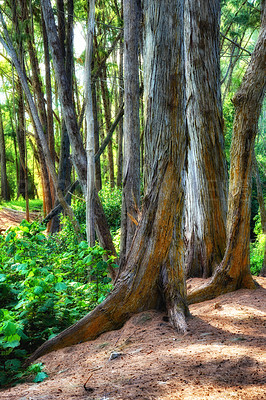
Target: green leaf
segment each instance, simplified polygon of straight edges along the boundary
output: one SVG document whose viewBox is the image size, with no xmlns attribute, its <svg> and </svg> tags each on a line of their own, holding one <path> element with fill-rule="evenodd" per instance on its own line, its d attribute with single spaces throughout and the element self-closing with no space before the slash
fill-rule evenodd
<svg viewBox="0 0 266 400">
<path fill-rule="evenodd" d="M 87 249 L 88 247 L 88 243 L 85 241 L 81 241 L 78 246 L 80 249 Z"/>
<path fill-rule="evenodd" d="M 3 327 L 3 332 L 7 337 L 11 336 L 15 334 L 17 330 L 17 328 L 16 324 L 10 321 L 8 321 Z"/>
<path fill-rule="evenodd" d="M 47 378 L 48 375 L 44 372 L 43 371 L 38 373 L 37 374 L 35 378 L 34 377 L 34 382 L 36 383 L 41 382 L 46 378 Z"/>
<path fill-rule="evenodd" d="M 16 370 L 15 371 L 19 368 L 20 368 L 21 364 L 21 361 L 17 359 L 10 359 L 5 362 L 5 368 L 12 370 Z"/>
<path fill-rule="evenodd" d="M 46 239 L 45 235 L 41 234 L 39 234 L 36 236 L 39 241 L 44 241 Z"/>
<path fill-rule="evenodd" d="M 12 232 L 9 232 L 5 239 L 5 242 L 9 242 L 10 241 L 16 236 L 15 232 L 11 231 Z"/>
<path fill-rule="evenodd" d="M 39 295 L 43 293 L 43 288 L 40 286 L 36 286 L 34 289 L 34 294 Z"/>
<path fill-rule="evenodd" d="M 4 274 L 0 274 L 0 282 L 4 282 L 6 279 L 6 275 Z"/>
<path fill-rule="evenodd" d="M 55 290 L 58 291 L 62 291 L 66 290 L 67 287 L 65 283 L 61 282 L 58 282 L 55 286 Z"/>
<path fill-rule="evenodd" d="M 86 263 L 86 264 L 91 262 L 93 259 L 92 255 L 89 255 L 84 258 L 84 263 Z"/>
<path fill-rule="evenodd" d="M 20 341 L 16 340 L 12 340 L 14 341 L 9 341 L 5 343 L 2 344 L 3 348 L 14 348 L 19 346 L 20 345 Z"/>
</svg>

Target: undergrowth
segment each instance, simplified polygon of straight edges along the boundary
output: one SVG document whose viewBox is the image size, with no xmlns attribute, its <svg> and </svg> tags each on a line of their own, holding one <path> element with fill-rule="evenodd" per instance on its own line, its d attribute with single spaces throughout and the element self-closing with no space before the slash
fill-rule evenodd
<svg viewBox="0 0 266 400">
<path fill-rule="evenodd" d="M 41 366 L 31 367 L 26 371 L 22 368 L 23 360 L 42 343 L 75 322 L 91 310 L 106 297 L 111 288 L 110 279 L 107 274 L 107 263 L 112 263 L 112 258 L 107 262 L 103 261 L 104 250 L 98 246 L 90 248 L 85 240 L 78 244 L 71 235 L 66 224 L 62 232 L 51 237 L 44 234 L 45 227 L 41 226 L 37 222 L 29 223 L 24 220 L 19 227 L 10 228 L 4 236 L 0 236 L 0 352 L 1 359 L 0 368 L 0 385 L 4 385 L 19 381 L 29 374 L 35 373 L 37 381 L 46 378 Z"/>
</svg>

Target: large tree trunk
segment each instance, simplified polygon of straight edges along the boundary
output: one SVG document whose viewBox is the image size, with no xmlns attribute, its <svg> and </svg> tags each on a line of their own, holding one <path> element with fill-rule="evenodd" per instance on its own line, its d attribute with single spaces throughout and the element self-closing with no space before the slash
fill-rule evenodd
<svg viewBox="0 0 266 400">
<path fill-rule="evenodd" d="M 184 165 L 186 142 L 184 124 L 184 89 L 182 35 L 183 31 L 183 0 L 173 0 L 166 2 L 158 2 L 154 0 L 144 0 L 145 24 L 145 40 L 150 52 L 145 52 L 146 100 L 147 132 L 153 143 L 153 169 L 150 175 L 147 193 L 143 202 L 142 218 L 137 228 L 127 259 L 127 265 L 119 277 L 112 292 L 102 304 L 74 325 L 64 331 L 56 337 L 46 342 L 34 353 L 29 362 L 50 351 L 80 342 L 96 338 L 102 332 L 121 327 L 124 322 L 134 313 L 158 307 L 162 301 L 159 285 L 161 267 L 165 264 L 173 238 L 174 229 L 176 225 L 175 216 L 182 213 L 180 206 L 182 202 L 182 173 Z M 167 268 L 168 274 L 167 278 L 170 287 L 175 289 L 167 303 L 182 294 L 180 290 L 175 272 Z M 176 260 L 182 258 L 177 247 L 170 250 L 170 256 L 174 250 L 179 255 L 172 257 Z M 176 232 L 176 238 L 180 238 L 180 233 Z M 186 308 L 184 303 L 183 312 Z"/>
<path fill-rule="evenodd" d="M 189 138 L 188 161 L 186 179 L 186 240 L 187 244 L 186 255 L 186 272 L 188 277 L 199 276 L 208 277 L 212 275 L 215 269 L 221 262 L 224 254 L 226 241 L 227 174 L 226 162 L 223 149 L 224 145 L 220 82 L 219 39 L 220 0 L 185 0 L 185 63 L 187 104 L 186 113 L 188 134 Z"/>
<path fill-rule="evenodd" d="M 10 201 L 10 194 L 8 184 L 6 168 L 6 156 L 5 139 L 4 132 L 2 115 L 1 106 L 0 107 L 0 159 L 1 179 L 1 193 L 0 195 L 1 199 L 5 200 L 6 201 Z"/>
<path fill-rule="evenodd" d="M 250 213 L 251 191 L 252 161 L 257 127 L 266 85 L 265 55 L 266 47 L 266 8 L 264 3 L 262 22 L 260 33 L 256 45 L 246 72 L 241 85 L 233 100 L 235 107 L 235 114 L 234 129 L 231 148 L 231 158 L 229 192 L 227 231 L 227 244 L 224 259 L 216 271 L 210 283 L 192 292 L 188 297 L 188 302 L 193 303 L 213 298 L 220 294 L 232 291 L 241 288 L 256 288 L 250 272 L 250 256 L 249 252 L 250 240 Z"/>
<path fill-rule="evenodd" d="M 140 206 L 140 132 L 139 109 L 139 67 L 138 63 L 139 45 L 140 13 L 140 0 L 132 0 L 128 1 L 124 0 L 123 4 L 124 18 L 124 106 L 125 110 L 124 115 L 124 124 L 123 128 L 124 138 L 123 169 L 123 184 L 122 201 L 121 224 L 120 259 L 120 269 L 124 268 L 127 255 L 129 251 L 136 228 L 136 224 L 132 221 L 138 219 L 138 210 Z"/>
</svg>

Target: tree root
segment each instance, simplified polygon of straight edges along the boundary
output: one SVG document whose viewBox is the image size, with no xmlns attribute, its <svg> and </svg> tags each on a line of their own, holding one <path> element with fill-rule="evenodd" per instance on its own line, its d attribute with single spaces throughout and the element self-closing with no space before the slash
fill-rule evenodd
<svg viewBox="0 0 266 400">
<path fill-rule="evenodd" d="M 211 280 L 199 287 L 195 289 L 188 293 L 187 300 L 189 305 L 213 299 L 223 294 L 229 293 L 242 288 L 251 289 L 255 289 L 256 285 L 251 275 L 248 271 L 240 277 L 235 278 L 230 276 L 229 273 L 224 272 L 224 268 L 218 268 L 215 273 Z"/>
<path fill-rule="evenodd" d="M 187 331 L 187 325 L 184 312 L 181 308 L 176 305 L 174 305 L 174 306 L 168 309 L 168 312 L 169 320 L 173 328 L 177 330 L 180 333 L 185 334 Z"/>
</svg>

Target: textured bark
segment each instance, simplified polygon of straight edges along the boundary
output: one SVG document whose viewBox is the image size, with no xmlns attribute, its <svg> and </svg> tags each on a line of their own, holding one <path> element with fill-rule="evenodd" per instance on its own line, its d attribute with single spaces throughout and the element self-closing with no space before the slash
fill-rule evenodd
<svg viewBox="0 0 266 400">
<path fill-rule="evenodd" d="M 189 142 L 186 182 L 186 240 L 187 244 L 186 255 L 187 277 L 199 276 L 210 277 L 222 260 L 224 254 L 226 242 L 227 175 L 226 163 L 223 149 L 224 144 L 220 84 L 219 39 L 220 1 L 200 0 L 185 0 L 185 61 L 187 108 L 186 113 Z"/>
<path fill-rule="evenodd" d="M 98 112 L 97 97 L 95 83 L 93 83 L 92 86 L 92 93 L 93 109 L 94 129 L 94 147 L 95 153 L 96 155 L 99 150 L 99 131 L 98 116 Z M 100 159 L 96 160 L 95 161 L 95 186 L 97 191 L 101 190 L 102 189 L 101 168 Z"/>
<path fill-rule="evenodd" d="M 135 234 L 127 259 L 127 265 L 117 280 L 113 291 L 102 304 L 74 325 L 61 333 L 56 337 L 44 343 L 30 358 L 29 362 L 46 353 L 63 347 L 95 338 L 103 332 L 120 327 L 134 313 L 153 308 L 157 308 L 162 301 L 158 284 L 161 267 L 166 261 L 173 238 L 175 223 L 175 215 L 183 212 L 179 208 L 181 203 L 182 195 L 180 191 L 185 154 L 184 104 L 183 87 L 184 82 L 183 71 L 182 43 L 183 21 L 183 1 L 173 0 L 166 2 L 158 2 L 154 0 L 145 0 L 144 9 L 146 32 L 145 39 L 149 53 L 145 52 L 146 84 L 146 98 L 147 134 L 152 136 L 154 155 L 153 163 L 154 169 L 150 177 L 146 195 L 143 204 L 142 217 Z M 179 288 L 177 284 L 175 294 L 178 294 Z M 167 269 L 169 278 L 171 271 Z"/>
<path fill-rule="evenodd" d="M 118 139 L 117 144 L 118 142 L 117 157 L 117 187 L 122 187 L 122 175 L 123 167 L 122 169 L 123 161 L 123 121 L 122 119 L 119 123 L 118 130 Z M 123 41 L 121 37 L 120 41 L 119 56 L 119 107 L 121 108 L 123 104 L 124 100 L 123 91 L 124 93 L 123 87 L 124 89 L 123 67 Z M 123 5 L 122 7 L 121 14 L 123 20 Z"/>
<path fill-rule="evenodd" d="M 23 11 L 22 13 L 22 17 L 27 35 L 27 46 L 30 60 L 32 75 L 32 85 L 36 101 L 38 112 L 44 133 L 47 141 L 47 118 L 45 106 L 45 102 L 43 86 L 41 79 L 39 64 L 35 48 L 34 39 L 34 33 L 31 26 L 30 22 L 30 17 L 28 8 L 28 4 L 26 0 L 20 0 L 21 6 Z M 51 211 L 53 203 L 52 196 L 53 189 L 53 185 L 47 169 L 45 157 L 42 155 L 40 155 L 39 159 L 42 164 L 41 166 L 43 187 L 44 188 L 43 193 L 45 208 L 45 212 L 48 213 Z M 38 146 L 38 151 L 42 151 L 41 146 Z"/>
<path fill-rule="evenodd" d="M 86 195 L 87 175 L 87 166 L 86 155 L 81 136 L 79 130 L 74 108 L 70 92 L 69 83 L 66 74 L 59 40 L 57 35 L 53 12 L 51 5 L 50 0 L 41 0 L 41 4 L 44 17 L 51 51 L 55 70 L 55 75 L 58 86 L 60 99 L 62 107 L 63 115 L 67 128 L 72 150 L 72 160 L 84 195 Z M 101 210 L 97 209 L 99 202 L 96 201 L 95 206 L 95 213 L 99 212 L 102 216 L 101 221 L 95 217 L 96 227 L 96 233 L 98 229 L 101 238 L 100 245 L 104 248 L 106 248 L 112 252 L 114 250 L 107 247 L 112 241 L 110 232 L 107 228 L 106 218 L 105 217 Z M 105 229 L 100 232 L 103 222 L 105 225 Z"/>
<path fill-rule="evenodd" d="M 124 135 L 123 170 L 123 185 L 122 200 L 121 223 L 120 256 L 120 269 L 124 268 L 127 255 L 129 251 L 136 228 L 136 224 L 132 221 L 138 219 L 138 210 L 140 206 L 140 133 L 139 110 L 139 76 L 138 53 L 139 48 L 140 10 L 140 0 L 132 0 L 128 1 L 124 0 L 123 4 L 124 16 L 124 106 L 125 110 L 123 131 Z"/>
<path fill-rule="evenodd" d="M 6 168 L 6 156 L 5 139 L 3 125 L 1 106 L 0 107 L 0 159 L 1 179 L 1 195 L 0 193 L 1 199 L 2 199 L 6 201 L 10 201 L 10 194 L 8 184 Z"/>
<path fill-rule="evenodd" d="M 46 89 L 47 109 L 47 127 L 48 145 L 51 155 L 54 165 L 55 163 L 56 156 L 55 147 L 54 135 L 53 118 L 53 112 L 52 89 L 51 78 L 50 61 L 48 41 L 47 34 L 44 21 L 42 16 L 42 29 L 43 39 L 44 51 L 45 73 L 45 85 Z M 51 181 L 53 180 L 49 176 L 49 180 L 51 183 L 50 188 L 52 204 L 54 207 L 55 201 L 55 190 L 53 185 Z"/>
<path fill-rule="evenodd" d="M 257 127 L 266 85 L 265 55 L 266 47 L 266 9 L 264 4 L 262 22 L 260 33 L 253 53 L 249 64 L 240 87 L 233 99 L 236 113 L 235 112 L 234 128 L 231 149 L 231 158 L 228 207 L 227 234 L 227 244 L 224 258 L 209 284 L 192 292 L 188 297 L 189 303 L 194 303 L 213 298 L 220 294 L 232 291 L 241 288 L 256 288 L 250 272 L 249 244 L 250 242 L 250 214 L 251 192 L 252 161 Z"/>
<path fill-rule="evenodd" d="M 87 240 L 91 248 L 95 245 L 94 212 L 95 182 L 95 160 L 94 155 L 95 151 L 94 132 L 94 124 L 93 103 L 91 79 L 91 70 L 93 46 L 93 42 L 95 19 L 95 0 L 90 0 L 89 5 L 88 23 L 87 34 L 86 52 L 85 69 L 85 96 L 86 110 L 85 108 L 86 118 L 87 134 L 86 143 L 87 165 L 87 181 L 86 204 L 86 226 Z"/>
<path fill-rule="evenodd" d="M 17 99 L 18 114 L 17 112 L 17 121 L 16 134 L 19 153 L 19 180 L 17 190 L 17 199 L 21 194 L 25 200 L 26 194 L 25 183 L 26 179 L 25 168 L 25 117 L 24 113 L 25 113 L 23 93 L 21 83 L 17 81 L 16 85 Z"/>
<path fill-rule="evenodd" d="M 57 194 L 59 200 L 66 213 L 69 217 L 72 223 L 78 238 L 81 238 L 80 228 L 76 220 L 72 210 L 68 205 L 65 200 L 62 192 L 59 187 L 56 173 L 46 139 L 38 113 L 37 109 L 34 102 L 28 85 L 26 76 L 17 57 L 17 55 L 12 43 L 2 14 L 0 9 L 0 19 L 4 33 L 5 41 L 1 34 L 0 37 L 0 41 L 12 60 L 16 69 L 22 86 L 29 105 L 30 114 L 41 144 L 44 156 L 48 166 Z"/>
<path fill-rule="evenodd" d="M 73 63 L 73 0 L 68 0 L 67 4 L 68 6 L 68 19 L 66 25 L 65 14 L 64 0 L 57 0 L 58 29 L 58 33 L 62 54 L 65 64 L 66 76 L 68 80 L 70 93 L 69 95 L 72 96 L 72 85 Z M 64 192 L 71 182 L 71 167 L 72 167 L 70 159 L 70 142 L 64 118 L 61 118 L 61 139 L 58 172 L 58 177 L 60 188 Z M 60 220 L 58 215 L 52 220 L 51 233 L 58 232 L 60 227 Z"/>
<path fill-rule="evenodd" d="M 108 88 L 107 83 L 107 76 L 106 65 L 105 65 L 102 70 L 101 81 L 101 90 L 104 109 L 104 113 L 106 126 L 106 131 L 109 132 L 111 127 L 111 107 Z M 108 154 L 109 176 L 109 180 L 111 188 L 115 187 L 114 186 L 114 166 L 113 153 L 112 142 L 111 137 L 108 143 Z"/>
<path fill-rule="evenodd" d="M 72 99 L 72 94 L 69 80 L 66 73 L 62 51 L 55 24 L 55 22 L 51 5 L 50 0 L 41 0 L 41 5 L 46 26 L 49 43 L 54 65 L 55 77 L 57 82 L 59 95 L 62 109 L 63 117 L 65 121 L 72 149 L 72 160 L 76 170 L 82 189 L 86 189 L 86 155 L 81 136 L 80 136 L 76 117 Z"/>
</svg>

